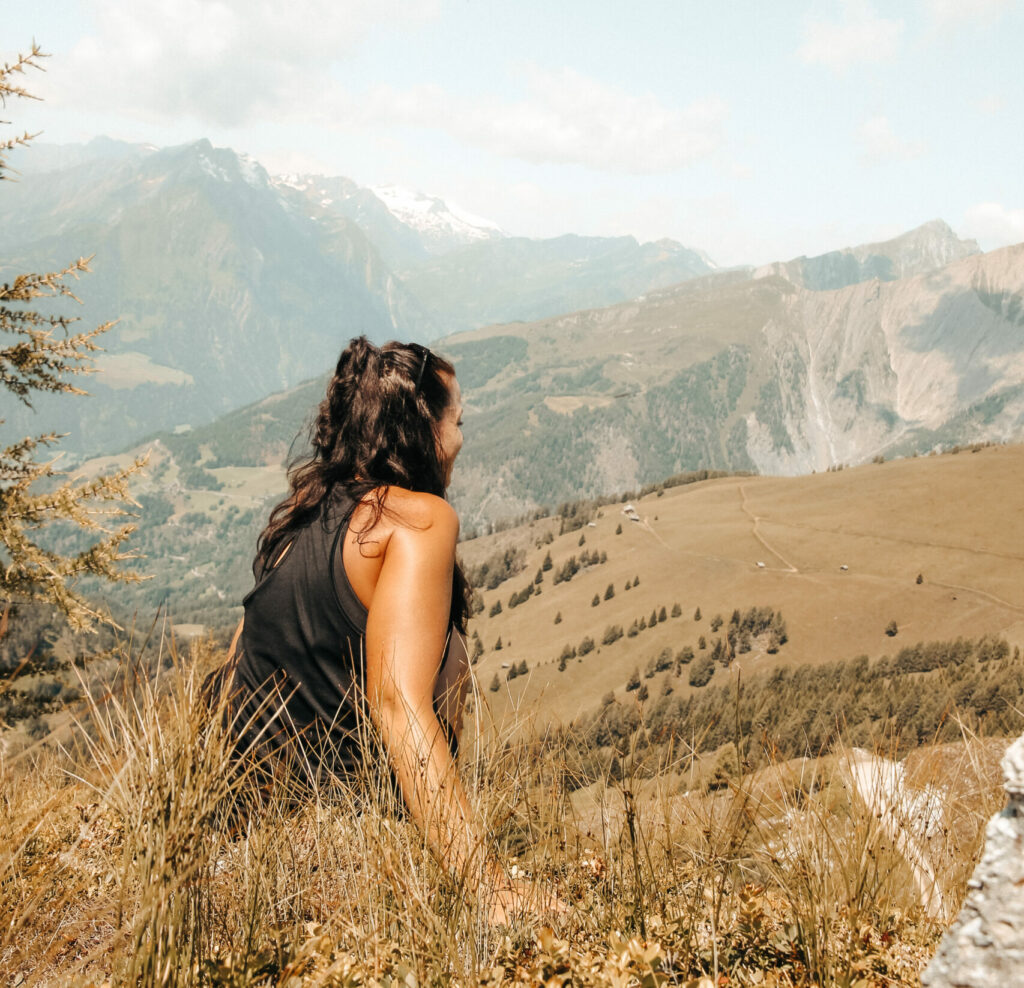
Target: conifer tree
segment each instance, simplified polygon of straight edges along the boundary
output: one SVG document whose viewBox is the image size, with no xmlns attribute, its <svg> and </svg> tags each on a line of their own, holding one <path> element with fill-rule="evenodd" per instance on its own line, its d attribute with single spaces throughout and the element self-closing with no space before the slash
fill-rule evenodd
<svg viewBox="0 0 1024 988">
<path fill-rule="evenodd" d="M 0 615 L 6 616 L 18 601 L 36 600 L 58 606 L 74 628 L 87 628 L 102 617 L 75 587 L 79 579 L 90 575 L 118 582 L 139 579 L 119 566 L 133 556 L 122 548 L 135 526 L 124 523 L 130 498 L 126 479 L 141 466 L 141 460 L 115 473 L 89 479 L 69 478 L 55 468 L 56 457 L 43 454 L 61 438 L 56 432 L 0 443 Z M 68 283 L 89 271 L 88 259 L 80 258 L 58 271 L 15 275 L 11 281 L 0 284 L 0 385 L 30 409 L 35 392 L 81 395 L 86 393 L 71 382 L 73 376 L 91 371 L 93 354 L 100 349 L 96 339 L 113 325 L 109 322 L 81 333 L 70 333 L 74 318 L 43 312 L 34 307 L 40 299 L 77 298 Z M 44 53 L 34 44 L 28 55 L 20 55 L 13 63 L 0 65 L 0 108 L 11 99 L 36 98 L 17 81 L 29 69 L 40 70 Z M 66 556 L 47 544 L 50 527 L 61 522 L 95 534 L 96 542 Z M 13 149 L 30 144 L 31 136 L 27 133 L 0 142 L 0 180 L 9 180 L 7 156 Z"/>
</svg>

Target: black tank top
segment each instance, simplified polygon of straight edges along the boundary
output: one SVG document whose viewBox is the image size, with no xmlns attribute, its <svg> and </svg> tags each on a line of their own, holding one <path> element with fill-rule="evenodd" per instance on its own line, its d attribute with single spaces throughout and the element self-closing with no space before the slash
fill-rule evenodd
<svg viewBox="0 0 1024 988">
<path fill-rule="evenodd" d="M 380 750 L 370 720 L 364 716 L 366 610 L 354 591 L 343 566 L 342 548 L 354 505 L 348 498 L 328 499 L 315 519 L 296 533 L 285 547 L 275 549 L 275 560 L 265 566 L 258 557 L 254 565 L 255 586 L 243 600 L 244 621 L 230 688 L 240 750 L 255 753 L 262 766 L 286 767 L 292 780 L 316 786 L 351 781 L 368 767 L 394 780 L 387 765 L 366 765 L 365 758 Z M 453 755 L 457 752 L 457 741 L 448 724 L 440 720 Z"/>
<path fill-rule="evenodd" d="M 367 611 L 354 592 L 343 568 L 341 546 L 354 505 L 347 499 L 327 500 L 317 517 L 294 535 L 270 565 L 254 563 L 255 588 L 243 599 L 244 621 L 233 678 L 236 726 L 245 727 L 239 740 L 264 756 L 285 757 L 293 774 L 312 783 L 352 774 L 360 753 L 359 732 L 370 728 L 361 714 L 365 675 L 364 652 Z"/>
</svg>

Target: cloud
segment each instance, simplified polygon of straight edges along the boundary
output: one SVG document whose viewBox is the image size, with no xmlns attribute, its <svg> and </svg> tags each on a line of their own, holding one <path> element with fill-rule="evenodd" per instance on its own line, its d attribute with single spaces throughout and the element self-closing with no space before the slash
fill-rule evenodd
<svg viewBox="0 0 1024 988">
<path fill-rule="evenodd" d="M 961 227 L 966 235 L 975 238 L 987 249 L 1024 242 L 1024 208 L 1008 208 L 999 203 L 983 202 L 970 207 L 965 212 Z"/>
<path fill-rule="evenodd" d="M 818 20 L 809 21 L 805 26 L 804 41 L 799 50 L 800 57 L 809 63 L 822 64 L 837 72 L 842 72 L 859 61 L 884 61 L 894 57 L 899 47 L 904 25 L 902 20 L 888 20 L 877 15 L 865 0 L 844 0 L 841 19 L 837 22 Z"/>
<path fill-rule="evenodd" d="M 987 116 L 995 116 L 1001 113 L 1005 108 L 1005 99 L 1000 95 L 994 93 L 980 99 L 976 100 L 974 104 L 978 111 Z"/>
<path fill-rule="evenodd" d="M 202 121 L 227 126 L 240 125 L 301 104 L 327 87 L 329 66 L 353 51 L 378 23 L 415 23 L 436 14 L 437 0 L 347 0 L 343 5 L 326 0 L 176 0 L 99 0 L 94 7 L 96 31 L 75 46 L 62 74 L 64 97 L 70 103 L 158 120 L 190 116 Z"/>
<path fill-rule="evenodd" d="M 1016 5 L 1019 0 L 925 0 L 925 7 L 933 23 L 940 28 L 958 27 L 969 20 L 978 23 L 988 23 L 996 19 L 1009 9 Z"/>
<path fill-rule="evenodd" d="M 698 100 L 680 108 L 666 105 L 650 94 L 630 94 L 568 69 L 553 72 L 529 65 L 523 71 L 524 97 L 516 101 L 449 93 L 433 84 L 396 88 L 382 84 L 360 93 L 342 90 L 330 74 L 333 66 L 351 52 L 376 28 L 425 20 L 437 14 L 439 0 L 290 0 L 135 0 L 97 0 L 94 32 L 75 47 L 60 74 L 60 98 L 66 105 L 87 110 L 106 110 L 148 121 L 192 121 L 211 127 L 236 127 L 257 122 L 315 124 L 323 127 L 370 130 L 399 125 L 437 129 L 466 145 L 537 163 L 574 163 L 623 174 L 667 172 L 708 156 L 722 145 L 727 106 L 717 98 Z"/>
<path fill-rule="evenodd" d="M 925 153 L 927 149 L 923 142 L 905 140 L 895 133 L 888 118 L 882 114 L 866 120 L 857 133 L 862 146 L 862 156 L 865 163 L 872 165 L 895 161 L 913 159 Z"/>
<path fill-rule="evenodd" d="M 651 95 L 634 96 L 568 69 L 554 72 L 531 66 L 526 71 L 527 99 L 504 102 L 485 97 L 469 100 L 455 97 L 432 85 L 403 90 L 381 87 L 371 92 L 356 113 L 364 123 L 383 122 L 439 128 L 463 143 L 501 155 L 538 163 L 578 164 L 604 171 L 634 174 L 649 174 L 675 170 L 714 153 L 723 143 L 728 107 L 723 100 L 712 97 L 678 108 L 664 105 Z M 345 114 L 340 103 L 333 109 L 351 120 L 352 103 Z"/>
</svg>

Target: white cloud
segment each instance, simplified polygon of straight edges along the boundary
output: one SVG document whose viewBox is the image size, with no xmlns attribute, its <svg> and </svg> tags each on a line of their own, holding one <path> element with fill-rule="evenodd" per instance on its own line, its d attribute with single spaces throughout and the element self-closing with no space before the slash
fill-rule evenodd
<svg viewBox="0 0 1024 988">
<path fill-rule="evenodd" d="M 996 19 L 1016 4 L 1019 0 L 925 0 L 925 6 L 931 19 L 936 26 L 943 28 L 959 26 L 967 21 L 986 23 Z"/>
<path fill-rule="evenodd" d="M 992 94 L 975 101 L 975 106 L 979 112 L 987 116 L 995 116 L 1002 112 L 1005 108 L 1005 99 L 1001 96 L 997 94 Z"/>
<path fill-rule="evenodd" d="M 812 20 L 806 24 L 803 43 L 798 52 L 806 62 L 822 64 L 840 73 L 860 61 L 884 61 L 892 58 L 898 50 L 904 25 L 902 20 L 891 20 L 880 17 L 865 0 L 844 0 L 841 19 L 837 21 Z"/>
<path fill-rule="evenodd" d="M 985 202 L 976 204 L 965 211 L 961 228 L 967 236 L 977 239 L 985 250 L 1024 242 L 1024 208 L 1008 208 L 999 203 Z"/>
<path fill-rule="evenodd" d="M 868 119 L 860 127 L 858 136 L 862 146 L 862 157 L 867 164 L 879 164 L 894 161 L 907 160 L 921 156 L 926 150 L 926 145 L 920 141 L 906 140 L 895 133 L 888 118 L 882 114 Z"/>
<path fill-rule="evenodd" d="M 332 63 L 350 53 L 378 23 L 413 23 L 436 14 L 437 0 L 346 0 L 341 4 L 328 0 L 200 0 L 99 0 L 94 9 L 97 32 L 78 43 L 61 73 L 65 101 L 92 109 L 111 109 L 149 119 L 172 119 L 184 116 L 229 127 L 259 119 L 267 113 L 300 106 L 327 86 L 327 72 Z"/>
<path fill-rule="evenodd" d="M 633 96 L 566 68 L 554 73 L 533 66 L 526 71 L 528 98 L 516 102 L 503 102 L 485 97 L 470 100 L 457 98 L 432 85 L 403 90 L 379 87 L 354 111 L 352 101 L 337 101 L 330 116 L 339 121 L 354 112 L 365 123 L 388 122 L 439 128 L 465 144 L 534 163 L 572 163 L 607 171 L 634 174 L 648 174 L 675 170 L 715 152 L 723 143 L 728 106 L 717 97 L 693 102 L 681 109 L 664 105 L 651 95 Z"/>
<path fill-rule="evenodd" d="M 234 127 L 259 122 L 315 124 L 322 127 L 370 130 L 396 125 L 424 127 L 444 132 L 466 145 L 533 162 L 574 163 L 621 173 L 668 172 L 712 153 L 722 144 L 727 107 L 712 97 L 677 109 L 650 95 L 632 95 L 567 69 L 553 72 L 529 66 L 524 70 L 525 95 L 519 101 L 452 94 L 432 84 L 399 89 L 382 84 L 365 92 L 344 92 L 331 76 L 332 66 L 358 46 L 375 27 L 420 21 L 436 14 L 439 0 L 261 0 L 97 0 L 95 32 L 77 45 L 59 74 L 64 104 L 86 110 L 104 109 L 148 121 L 192 121 L 212 127 Z"/>
</svg>

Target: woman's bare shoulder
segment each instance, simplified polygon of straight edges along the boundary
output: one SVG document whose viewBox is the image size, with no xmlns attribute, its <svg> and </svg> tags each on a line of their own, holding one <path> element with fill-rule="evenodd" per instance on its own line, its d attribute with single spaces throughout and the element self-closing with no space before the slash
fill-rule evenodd
<svg viewBox="0 0 1024 988">
<path fill-rule="evenodd" d="M 459 526 L 458 516 L 453 507 L 444 499 L 435 495 L 392 486 L 383 491 L 383 510 L 375 528 L 381 537 L 387 538 L 399 531 L 415 536 L 418 532 L 436 538 L 457 537 Z M 358 515 L 364 513 L 369 517 L 373 511 L 373 499 L 378 492 L 372 492 L 359 507 L 354 521 L 358 524 Z"/>
</svg>

